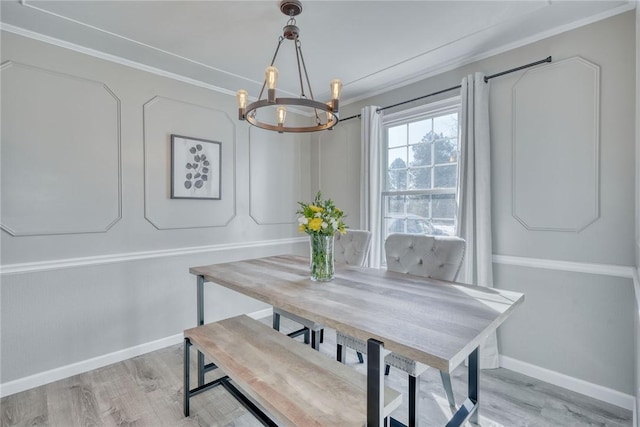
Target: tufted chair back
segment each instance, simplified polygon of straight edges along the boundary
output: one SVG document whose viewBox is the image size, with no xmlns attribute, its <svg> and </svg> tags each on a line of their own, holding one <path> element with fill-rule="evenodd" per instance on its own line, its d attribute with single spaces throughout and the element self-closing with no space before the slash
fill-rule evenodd
<svg viewBox="0 0 640 427">
<path fill-rule="evenodd" d="M 466 244 L 465 240 L 459 237 L 451 236 L 440 236 L 399 233 L 389 234 L 385 242 L 387 269 L 391 271 L 432 278 L 441 280 L 454 281 L 457 277 L 461 267 L 465 252 Z"/>
<path fill-rule="evenodd" d="M 336 262 L 359 266 L 363 265 L 369 249 L 371 240 L 371 233 L 366 230 L 347 230 L 346 235 L 336 234 L 334 240 L 334 258 Z"/>
</svg>

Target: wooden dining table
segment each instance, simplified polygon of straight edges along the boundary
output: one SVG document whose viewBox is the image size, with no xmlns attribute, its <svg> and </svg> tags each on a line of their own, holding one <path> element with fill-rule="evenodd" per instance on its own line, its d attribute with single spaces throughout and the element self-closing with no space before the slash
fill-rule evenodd
<svg viewBox="0 0 640 427">
<path fill-rule="evenodd" d="M 283 255 L 189 268 L 191 273 L 197 276 L 197 325 L 204 325 L 204 283 L 210 282 L 233 290 L 271 305 L 319 323 L 367 342 L 367 426 L 383 426 L 384 357 L 391 351 L 445 372 L 451 372 L 468 358 L 468 396 L 447 424 L 448 427 L 460 426 L 468 420 L 477 423 L 479 419 L 479 348 L 483 341 L 501 325 L 524 300 L 522 293 L 437 280 L 377 269 L 337 264 L 335 278 L 328 282 L 316 282 L 309 279 L 309 258 L 291 255 Z M 203 386 L 206 367 L 203 354 L 198 354 L 198 385 Z M 391 425 L 403 425 L 395 420 L 391 420 Z"/>
</svg>

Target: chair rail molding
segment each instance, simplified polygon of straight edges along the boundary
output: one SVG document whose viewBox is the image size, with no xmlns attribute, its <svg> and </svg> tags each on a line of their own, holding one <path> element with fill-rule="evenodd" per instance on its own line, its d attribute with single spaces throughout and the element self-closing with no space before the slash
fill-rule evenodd
<svg viewBox="0 0 640 427">
<path fill-rule="evenodd" d="M 635 267 L 631 266 L 593 263 L 557 260 L 523 257 L 493 254 L 493 263 L 497 264 L 510 265 L 533 268 L 545 269 L 574 272 L 628 278 L 632 279 L 634 276 Z"/>
<path fill-rule="evenodd" d="M 212 252 L 222 252 L 252 248 L 260 248 L 304 243 L 308 245 L 308 239 L 304 237 L 291 238 L 222 244 L 168 249 L 149 251 L 144 251 L 93 256 L 23 263 L 0 265 L 0 275 L 21 274 L 80 267 L 84 267 L 141 260 L 179 256 Z"/>
</svg>

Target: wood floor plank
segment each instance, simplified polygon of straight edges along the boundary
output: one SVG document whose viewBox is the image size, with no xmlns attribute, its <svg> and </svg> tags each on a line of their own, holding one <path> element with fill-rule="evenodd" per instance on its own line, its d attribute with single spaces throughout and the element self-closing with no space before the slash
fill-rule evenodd
<svg viewBox="0 0 640 427">
<path fill-rule="evenodd" d="M 71 427 L 100 426 L 199 427 L 260 427 L 260 423 L 223 389 L 219 387 L 191 398 L 191 417 L 185 418 L 182 411 L 182 345 L 177 345 L 0 399 L 0 427 L 27 426 Z M 480 417 L 481 427 L 575 427 L 590 426 L 613 427 L 632 427 L 632 415 L 630 411 L 569 391 L 505 369 L 481 370 L 480 387 L 481 406 Z M 437 369 L 429 369 L 421 376 L 420 387 L 421 410 L 419 419 L 421 427 L 442 426 L 451 414 Z M 407 423 L 407 376 L 393 368 L 386 381 L 388 385 L 403 393 L 403 405 L 393 413 L 394 418 Z M 461 402 L 467 387 L 467 372 L 463 365 L 452 372 L 452 381 L 457 403 Z M 319 350 L 328 357 L 335 358 L 335 332 L 326 328 L 324 341 Z M 347 351 L 347 365 L 363 373 L 366 366 L 357 363 L 355 352 Z M 281 328 L 284 333 L 298 329 L 296 325 L 283 318 Z M 207 373 L 207 381 L 221 375 L 214 371 Z M 192 354 L 192 367 L 196 358 L 195 350 Z M 262 321 L 271 325 L 269 318 Z"/>
<path fill-rule="evenodd" d="M 46 400 L 46 394 L 44 388 L 35 388 L 6 398 L 1 401 L 0 406 L 2 413 L 1 421 L 3 426 L 14 426 L 18 427 L 25 426 L 43 426 L 48 425 L 48 412 Z"/>
</svg>

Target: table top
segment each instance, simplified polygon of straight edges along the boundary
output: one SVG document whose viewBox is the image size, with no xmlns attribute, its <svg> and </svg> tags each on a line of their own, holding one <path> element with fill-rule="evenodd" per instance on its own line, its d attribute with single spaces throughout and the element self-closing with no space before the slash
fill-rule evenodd
<svg viewBox="0 0 640 427">
<path fill-rule="evenodd" d="M 290 255 L 283 255 L 189 268 L 190 273 L 204 277 L 205 281 L 212 282 L 361 339 L 374 338 L 383 342 L 386 349 L 446 372 L 453 370 L 524 301 L 524 295 L 520 293 L 437 280 L 383 270 L 336 264 L 335 278 L 329 282 L 314 282 L 309 279 L 309 258 Z"/>
</svg>

